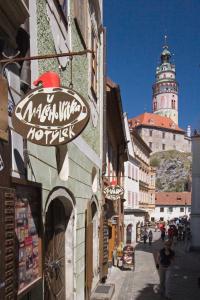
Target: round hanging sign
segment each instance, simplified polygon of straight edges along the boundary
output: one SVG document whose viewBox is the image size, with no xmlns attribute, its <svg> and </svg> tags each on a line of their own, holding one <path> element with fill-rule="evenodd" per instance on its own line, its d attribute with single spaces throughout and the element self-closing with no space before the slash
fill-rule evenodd
<svg viewBox="0 0 200 300">
<path fill-rule="evenodd" d="M 121 186 L 117 185 L 111 185 L 106 187 L 105 186 L 104 191 L 105 197 L 110 200 L 116 200 L 120 198 L 124 193 L 124 189 Z"/>
<path fill-rule="evenodd" d="M 22 135 L 26 139 L 33 143 L 46 146 L 54 146 L 67 143 L 76 138 L 83 130 L 86 126 L 89 120 L 90 112 L 89 106 L 86 100 L 75 91 L 66 87 L 51 87 L 41 88 L 41 87 L 31 91 L 31 92 L 16 105 L 12 118 L 12 123 L 15 131 Z"/>
</svg>

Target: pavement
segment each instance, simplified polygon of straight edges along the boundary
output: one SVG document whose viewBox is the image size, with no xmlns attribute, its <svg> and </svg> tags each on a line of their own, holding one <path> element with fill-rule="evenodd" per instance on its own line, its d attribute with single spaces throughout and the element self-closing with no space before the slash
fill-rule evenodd
<svg viewBox="0 0 200 300">
<path fill-rule="evenodd" d="M 159 293 L 159 276 L 155 264 L 155 258 L 158 251 L 162 248 L 163 244 L 159 238 L 161 234 L 158 232 L 154 232 L 154 241 L 152 245 L 140 243 L 136 245 L 135 256 L 135 271 L 129 270 L 121 270 L 116 267 L 112 267 L 109 271 L 107 283 L 115 283 L 115 292 L 111 300 L 160 300 L 165 298 L 161 297 Z M 184 243 L 183 241 L 179 241 L 173 247 L 175 251 L 175 261 L 172 270 L 172 274 L 169 282 L 171 298 L 173 300 L 200 300 L 200 286 L 198 283 L 198 277 L 200 277 L 200 253 L 190 252 L 186 254 Z"/>
</svg>

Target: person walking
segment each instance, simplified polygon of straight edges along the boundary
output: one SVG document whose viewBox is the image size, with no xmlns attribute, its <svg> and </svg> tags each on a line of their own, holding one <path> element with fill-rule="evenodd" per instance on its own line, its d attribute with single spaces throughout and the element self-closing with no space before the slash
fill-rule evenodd
<svg viewBox="0 0 200 300">
<path fill-rule="evenodd" d="M 190 251 L 191 241 L 191 236 L 192 238 L 190 227 L 187 227 L 186 231 L 185 244 L 185 252 L 189 252 Z"/>
<path fill-rule="evenodd" d="M 171 226 L 169 226 L 168 233 L 168 239 L 173 240 L 174 230 L 173 232 L 173 227 Z"/>
<path fill-rule="evenodd" d="M 165 227 L 162 227 L 161 230 L 161 238 L 163 242 L 165 239 Z"/>
<path fill-rule="evenodd" d="M 148 237 L 148 233 L 146 229 L 146 227 L 143 234 L 143 240 L 145 245 L 147 240 Z"/>
<path fill-rule="evenodd" d="M 148 234 L 149 244 L 150 246 L 152 244 L 153 236 L 152 230 L 150 230 Z"/>
<path fill-rule="evenodd" d="M 171 249 L 172 241 L 170 240 L 166 240 L 164 243 L 164 248 L 162 248 L 158 253 L 157 258 L 157 262 L 156 266 L 158 270 L 159 268 L 160 284 L 160 291 L 161 295 L 166 297 L 166 299 L 171 299 L 170 296 L 169 285 L 169 281 L 171 274 L 171 268 L 174 261 L 175 256 L 175 252 Z"/>
</svg>

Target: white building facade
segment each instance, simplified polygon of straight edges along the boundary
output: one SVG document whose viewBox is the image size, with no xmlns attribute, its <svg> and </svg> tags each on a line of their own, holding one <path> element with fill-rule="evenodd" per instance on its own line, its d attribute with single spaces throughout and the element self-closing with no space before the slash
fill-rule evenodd
<svg viewBox="0 0 200 300">
<path fill-rule="evenodd" d="M 191 192 L 158 192 L 160 193 L 156 193 L 155 208 L 154 220 L 157 221 L 169 221 L 175 218 L 180 218 L 185 216 L 189 219 L 191 211 Z"/>
<path fill-rule="evenodd" d="M 124 204 L 124 221 L 125 227 L 124 231 L 125 243 L 135 243 L 137 238 L 137 226 L 142 223 L 144 223 L 145 210 L 139 209 L 140 190 L 139 192 L 140 168 L 139 169 L 140 163 L 135 157 L 134 146 L 129 129 L 128 122 L 126 113 L 124 117 L 126 136 L 127 141 L 128 159 L 129 160 L 125 162 L 124 194 L 126 201 Z"/>
<path fill-rule="evenodd" d="M 200 134 L 196 133 L 192 138 L 192 204 L 191 219 L 192 239 L 192 248 L 195 249 L 200 249 L 200 235 L 199 231 L 200 225 Z"/>
</svg>

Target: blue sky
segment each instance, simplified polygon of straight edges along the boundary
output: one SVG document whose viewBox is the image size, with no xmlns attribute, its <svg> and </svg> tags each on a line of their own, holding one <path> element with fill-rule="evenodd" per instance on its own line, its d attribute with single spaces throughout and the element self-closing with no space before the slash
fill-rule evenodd
<svg viewBox="0 0 200 300">
<path fill-rule="evenodd" d="M 124 111 L 128 112 L 129 119 L 146 111 L 151 112 L 152 90 L 152 85 L 155 79 L 155 73 L 156 67 L 160 60 L 160 55 L 164 41 L 164 35 L 167 34 L 168 38 L 169 49 L 173 55 L 172 59 L 176 66 L 176 78 L 179 83 L 179 126 L 185 129 L 189 123 L 194 128 L 200 128 L 200 53 L 200 0 L 104 0 L 104 24 L 107 29 L 107 74 L 112 80 L 120 85 L 123 107 Z"/>
</svg>

